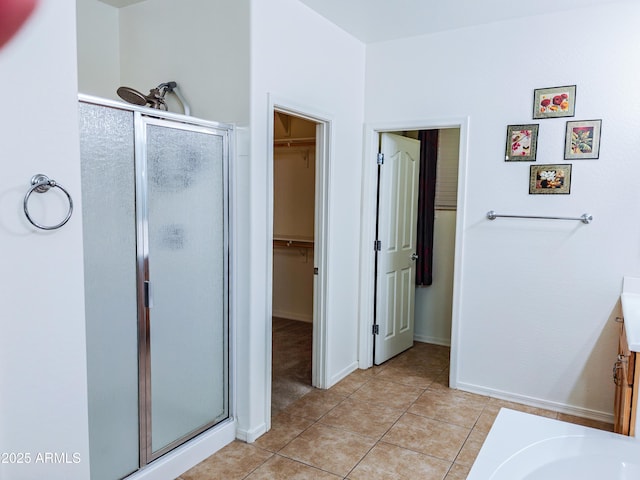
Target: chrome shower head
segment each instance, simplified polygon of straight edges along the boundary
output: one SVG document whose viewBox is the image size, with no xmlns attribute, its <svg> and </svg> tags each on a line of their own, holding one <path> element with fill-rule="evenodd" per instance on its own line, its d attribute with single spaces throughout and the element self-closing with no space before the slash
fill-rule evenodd
<svg viewBox="0 0 640 480">
<path fill-rule="evenodd" d="M 122 86 L 117 89 L 118 96 L 127 102 L 133 104 L 142 106 L 147 104 L 147 100 L 146 96 L 134 89 L 126 86 Z"/>
<path fill-rule="evenodd" d="M 149 94 L 145 95 L 138 91 L 132 88 L 124 86 L 118 88 L 117 93 L 122 99 L 131 104 L 143 106 L 147 105 L 152 108 L 164 110 L 167 110 L 167 108 L 164 96 L 168 90 L 163 84 L 156 88 L 150 90 Z"/>
<path fill-rule="evenodd" d="M 143 106 L 147 105 L 152 108 L 163 110 L 168 110 L 165 99 L 166 92 L 175 94 L 178 99 L 182 104 L 185 115 L 189 115 L 190 111 L 189 107 L 184 99 L 177 90 L 177 84 L 174 80 L 169 82 L 162 83 L 155 88 L 151 89 L 147 96 L 138 91 L 130 87 L 122 86 L 117 89 L 118 96 L 127 102 L 133 104 Z"/>
</svg>

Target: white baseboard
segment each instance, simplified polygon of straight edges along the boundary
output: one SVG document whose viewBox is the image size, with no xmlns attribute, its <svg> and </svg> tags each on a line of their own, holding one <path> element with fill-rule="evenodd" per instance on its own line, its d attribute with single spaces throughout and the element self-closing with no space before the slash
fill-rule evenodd
<svg viewBox="0 0 640 480">
<path fill-rule="evenodd" d="M 444 346 L 451 347 L 451 337 L 443 338 L 433 337 L 424 335 L 414 335 L 414 341 Z"/>
<path fill-rule="evenodd" d="M 236 439 L 236 421 L 232 419 L 207 431 L 151 463 L 147 466 L 127 477 L 126 480 L 164 480 L 176 478 Z"/>
<path fill-rule="evenodd" d="M 470 384 L 462 383 L 457 383 L 454 388 L 468 392 L 482 395 L 544 409 L 607 423 L 613 423 L 613 415 L 612 413 L 577 407 L 562 403 L 549 401 L 527 396 L 520 395 Z"/>
<path fill-rule="evenodd" d="M 329 385 L 326 387 L 329 388 L 337 383 L 346 377 L 351 373 L 358 369 L 358 365 L 357 361 L 351 364 L 336 374 L 332 376 L 329 380 Z"/>
<path fill-rule="evenodd" d="M 260 436 L 267 432 L 266 424 L 264 423 L 259 426 L 251 430 L 238 429 L 236 434 L 236 438 L 247 443 L 252 443 L 256 441 Z"/>
<path fill-rule="evenodd" d="M 272 316 L 274 317 L 311 323 L 313 322 L 313 315 L 305 313 L 297 312 L 292 312 L 277 310 L 273 309 Z"/>
</svg>

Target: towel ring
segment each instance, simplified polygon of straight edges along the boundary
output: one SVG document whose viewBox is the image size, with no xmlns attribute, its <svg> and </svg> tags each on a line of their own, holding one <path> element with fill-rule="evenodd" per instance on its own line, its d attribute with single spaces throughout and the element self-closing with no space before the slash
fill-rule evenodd
<svg viewBox="0 0 640 480">
<path fill-rule="evenodd" d="M 31 224 L 36 227 L 43 230 L 54 230 L 59 228 L 66 224 L 71 217 L 73 210 L 73 201 L 68 191 L 55 181 L 42 174 L 36 174 L 31 179 L 31 184 L 32 186 L 26 194 L 23 201 L 24 213 Z M 28 201 L 31 195 L 34 191 L 38 193 L 44 193 L 55 187 L 59 188 L 67 197 L 69 204 L 69 209 L 65 218 L 59 224 L 51 226 L 42 225 L 33 220 L 28 209 Z"/>
</svg>

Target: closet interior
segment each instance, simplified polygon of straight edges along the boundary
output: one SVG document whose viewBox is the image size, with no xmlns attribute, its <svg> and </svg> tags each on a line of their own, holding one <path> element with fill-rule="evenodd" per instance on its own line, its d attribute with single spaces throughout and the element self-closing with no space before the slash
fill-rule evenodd
<svg viewBox="0 0 640 480">
<path fill-rule="evenodd" d="M 273 325 L 272 411 L 277 412 L 311 390 L 313 328 L 314 244 L 316 160 L 316 123 L 305 119 L 280 112 L 274 112 L 274 139 L 273 150 L 274 166 L 273 275 L 273 297 L 272 301 Z"/>
</svg>

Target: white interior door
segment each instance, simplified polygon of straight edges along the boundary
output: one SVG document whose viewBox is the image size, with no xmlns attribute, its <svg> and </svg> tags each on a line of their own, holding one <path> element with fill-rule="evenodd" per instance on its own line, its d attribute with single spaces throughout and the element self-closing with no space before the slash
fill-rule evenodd
<svg viewBox="0 0 640 480">
<path fill-rule="evenodd" d="M 374 364 L 380 364 L 412 346 L 414 333 L 416 236 L 420 141 L 389 133 L 382 133 L 381 138 L 381 151 L 384 156 L 384 161 L 379 170 L 378 242 L 376 285 L 376 303 L 375 307 L 377 331 L 374 344 L 375 345 Z"/>
</svg>

